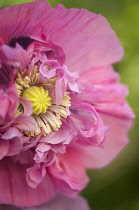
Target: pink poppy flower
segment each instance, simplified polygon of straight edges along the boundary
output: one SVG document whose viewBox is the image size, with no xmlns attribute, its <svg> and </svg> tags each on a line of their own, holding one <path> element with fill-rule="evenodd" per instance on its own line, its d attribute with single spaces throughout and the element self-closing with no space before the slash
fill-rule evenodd
<svg viewBox="0 0 139 210">
<path fill-rule="evenodd" d="M 125 101 L 125 97 L 128 91 L 126 86 L 119 84 L 119 78 L 117 73 L 115 73 L 111 65 L 120 60 L 123 55 L 123 50 L 118 39 L 107 21 L 103 16 L 92 13 L 84 9 L 65 9 L 63 5 L 59 5 L 55 8 L 51 8 L 47 2 L 43 0 L 38 0 L 34 2 L 1 9 L 0 16 L 0 98 L 1 102 L 0 117 L 0 190 L 2 193 L 0 196 L 0 203 L 11 204 L 21 207 L 28 207 L 38 205 L 48 201 L 57 194 L 63 194 L 74 197 L 85 187 L 88 182 L 88 178 L 85 171 L 86 168 L 100 168 L 108 164 L 128 143 L 127 132 L 130 128 L 134 115 L 132 111 Z"/>
</svg>

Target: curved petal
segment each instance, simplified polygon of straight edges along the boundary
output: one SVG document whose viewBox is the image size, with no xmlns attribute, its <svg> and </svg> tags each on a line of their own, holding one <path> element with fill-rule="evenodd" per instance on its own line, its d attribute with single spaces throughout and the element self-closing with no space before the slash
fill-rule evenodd
<svg viewBox="0 0 139 210">
<path fill-rule="evenodd" d="M 75 137 L 76 133 L 75 129 L 71 128 L 67 122 L 63 121 L 63 123 L 60 129 L 56 132 L 51 132 L 50 134 L 43 137 L 42 136 L 40 142 L 44 142 L 49 143 L 53 145 L 56 145 L 60 143 L 67 144 L 69 144 L 72 140 Z"/>
<path fill-rule="evenodd" d="M 29 54 L 33 54 L 34 51 L 38 53 L 38 54 L 43 52 L 44 53 L 45 51 L 45 57 L 41 56 L 40 55 L 39 59 L 44 62 L 43 58 L 44 59 L 46 60 L 46 55 L 49 60 L 54 60 L 58 61 L 58 63 L 62 66 L 64 64 L 65 60 L 65 55 L 63 49 L 59 46 L 52 42 L 46 38 L 45 40 L 41 40 L 37 38 L 34 31 L 34 34 L 29 36 L 35 40 L 36 40 L 38 41 L 34 41 L 28 46 L 27 51 Z"/>
<path fill-rule="evenodd" d="M 107 21 L 103 16 L 94 14 L 83 9 L 65 9 L 63 5 L 59 5 L 55 8 L 51 8 L 47 2 L 43 0 L 39 0 L 34 2 L 1 9 L 0 17 L 1 27 L 2 37 L 7 44 L 12 37 L 27 36 L 36 35 L 41 37 L 43 33 L 47 37 L 53 42 L 57 44 L 62 47 L 65 53 L 66 57 L 66 63 L 70 71 L 81 71 L 86 70 L 92 67 L 101 66 L 107 65 L 119 61 L 123 54 L 123 50 L 114 32 Z"/>
<path fill-rule="evenodd" d="M 30 117 L 25 115 L 21 115 L 15 118 L 15 122 L 13 124 L 15 127 L 23 131 L 34 132 L 36 131 L 37 126 L 34 120 L 32 120 L 34 119 Z"/>
<path fill-rule="evenodd" d="M 46 174 L 44 179 L 42 183 L 35 189 L 29 187 L 26 181 L 26 167 L 18 163 L 14 163 L 13 161 L 8 158 L 4 158 L 4 159 L 0 161 L 0 172 L 1 170 L 0 177 L 0 190 L 2 193 L 0 196 L 0 203 L 7 204 L 11 204 L 20 207 L 27 207 L 39 205 L 49 200 L 53 197 L 55 196 L 55 189 L 53 184 L 49 176 Z"/>
<path fill-rule="evenodd" d="M 2 63 L 7 65 L 12 66 L 19 70 L 20 71 L 24 70 L 29 62 L 31 57 L 21 46 L 17 43 L 15 47 L 15 48 L 7 46 L 8 45 L 4 45 L 0 47 L 0 53 L 1 59 L 0 59 Z"/>
<path fill-rule="evenodd" d="M 19 102 L 23 105 L 24 109 L 24 115 L 29 116 L 32 114 L 32 106 L 30 102 L 26 99 L 22 97 L 20 97 L 19 100 Z"/>
<path fill-rule="evenodd" d="M 5 133 L 1 136 L 2 139 L 9 140 L 15 137 L 21 137 L 23 135 L 19 130 L 14 127 L 10 127 L 12 128 L 7 129 Z"/>
<path fill-rule="evenodd" d="M 96 145 L 100 144 L 103 140 L 104 138 L 104 134 L 105 130 L 103 122 L 101 118 L 92 105 L 89 104 L 85 102 L 76 101 L 72 101 L 72 103 L 70 109 L 71 113 L 72 113 L 69 117 L 69 122 L 72 127 L 75 127 L 78 132 L 78 137 L 83 144 L 92 144 Z"/>
<path fill-rule="evenodd" d="M 97 146 L 92 146 L 84 147 L 78 144 L 77 147 L 80 152 L 81 157 L 83 157 L 82 160 L 86 167 L 91 168 L 100 168 L 106 166 L 111 161 L 125 148 L 128 143 L 127 131 L 131 128 L 132 120 L 124 119 L 124 120 L 114 117 L 103 114 L 101 114 L 101 116 L 103 120 L 105 125 L 109 127 L 105 135 L 105 139 L 101 145 Z"/>
<path fill-rule="evenodd" d="M 37 164 L 32 167 L 28 169 L 27 170 L 27 176 L 26 176 L 28 184 L 30 187 L 35 188 L 42 182 L 46 174 L 46 169 L 41 166 L 41 164 Z"/>
<path fill-rule="evenodd" d="M 131 109 L 128 105 L 125 100 L 125 98 L 128 94 L 128 90 L 126 86 L 118 83 L 119 78 L 118 77 L 117 73 L 113 71 L 112 67 L 108 66 L 107 67 L 103 67 L 89 70 L 84 73 L 82 73 L 80 78 L 79 81 L 81 90 L 79 94 L 72 94 L 72 100 L 86 101 L 87 102 L 93 105 L 98 112 L 105 113 L 116 116 L 122 118 L 134 118 L 134 115 Z"/>
<path fill-rule="evenodd" d="M 65 194 L 70 196 L 74 196 L 81 190 L 85 187 L 88 182 L 88 178 L 85 173 L 85 169 L 83 163 L 79 160 L 81 160 L 78 154 L 77 150 L 73 149 L 75 148 L 71 146 L 72 147 L 67 147 L 66 153 L 62 154 L 59 154 L 56 160 L 52 165 L 48 167 L 51 174 L 52 174 L 52 178 L 55 184 L 56 188 L 59 193 Z"/>
<path fill-rule="evenodd" d="M 74 101 L 74 97 L 77 100 L 85 101 L 93 105 L 98 112 L 106 113 L 110 115 L 112 115 L 123 118 L 134 118 L 134 115 L 131 109 L 128 105 L 125 100 L 125 96 L 127 95 L 127 87 L 123 85 L 119 84 L 109 84 L 107 85 L 95 87 L 97 86 L 84 89 L 81 94 L 73 96 L 72 98 Z"/>
</svg>

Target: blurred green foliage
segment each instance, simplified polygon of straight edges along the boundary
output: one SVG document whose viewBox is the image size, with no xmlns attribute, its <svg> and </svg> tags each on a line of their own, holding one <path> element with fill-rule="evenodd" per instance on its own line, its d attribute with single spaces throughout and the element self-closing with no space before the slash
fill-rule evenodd
<svg viewBox="0 0 139 210">
<path fill-rule="evenodd" d="M 116 160 L 104 169 L 88 171 L 88 176 L 89 174 L 91 180 L 89 184 L 82 194 L 87 199 L 89 203 L 91 208 L 95 210 L 139 210 L 139 180 L 138 176 L 139 170 L 139 157 L 138 153 L 139 143 L 138 139 L 139 133 L 139 121 L 137 118 L 133 129 L 130 133 L 130 144 Z M 122 61 L 115 65 L 115 69 L 120 73 L 121 77 L 121 81 L 129 86 L 130 96 L 129 94 L 128 100 L 130 104 L 133 108 L 137 116 L 139 113 L 139 98 L 138 94 L 139 90 L 138 82 L 139 78 L 139 1 L 137 0 L 49 0 L 49 2 L 52 6 L 56 6 L 59 3 L 64 4 L 68 8 L 76 7 L 79 8 L 85 8 L 93 12 L 98 13 L 103 15 L 107 18 L 110 23 L 112 27 L 116 32 L 125 50 L 125 55 Z M 0 0 L 0 7 L 4 6 L 11 5 L 33 1 L 21 0 Z"/>
</svg>

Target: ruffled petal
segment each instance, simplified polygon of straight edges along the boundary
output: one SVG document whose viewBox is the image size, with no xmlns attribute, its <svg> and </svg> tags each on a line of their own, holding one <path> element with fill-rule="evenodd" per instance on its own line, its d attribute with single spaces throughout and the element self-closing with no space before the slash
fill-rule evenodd
<svg viewBox="0 0 139 210">
<path fill-rule="evenodd" d="M 72 127 L 76 128 L 76 129 L 78 133 L 78 137 L 83 144 L 92 144 L 97 145 L 101 143 L 103 141 L 104 137 L 105 130 L 103 122 L 101 118 L 94 108 L 94 107 L 87 103 L 86 102 L 72 101 L 71 107 L 70 109 L 72 114 L 69 117 L 69 122 Z"/>
<path fill-rule="evenodd" d="M 8 141 L 1 139 L 0 140 L 0 159 L 1 159 L 6 156 L 12 156 L 17 154 L 21 152 L 23 146 L 21 138 L 16 137 L 14 138 L 9 141 L 7 140 Z"/>
<path fill-rule="evenodd" d="M 1 9 L 0 19 L 1 25 L 1 29 L 0 34 L 3 34 L 3 38 L 6 43 L 8 43 L 12 37 L 30 36 L 42 37 L 43 33 L 47 37 L 53 42 L 62 47 L 65 53 L 66 57 L 66 63 L 70 71 L 83 71 L 88 69 L 92 67 L 102 66 L 106 65 L 111 64 L 120 60 L 123 54 L 123 50 L 114 32 L 107 21 L 103 16 L 92 13 L 84 9 L 65 9 L 63 5 L 59 5 L 55 8 L 51 8 L 47 2 L 43 0 L 39 0 L 34 2 Z"/>
<path fill-rule="evenodd" d="M 85 169 L 83 164 L 82 163 L 80 157 L 78 156 L 78 152 L 76 149 L 75 151 L 73 147 L 67 147 L 66 153 L 62 154 L 59 154 L 57 159 L 56 160 L 52 165 L 48 167 L 51 174 L 52 174 L 52 178 L 55 184 L 56 188 L 59 193 L 65 194 L 70 196 L 74 196 L 81 190 L 85 187 L 88 182 L 88 178 L 85 173 Z"/>
<path fill-rule="evenodd" d="M 32 206 L 39 205 L 49 200 L 53 197 L 55 196 L 55 189 L 53 184 L 49 176 L 46 173 L 44 180 L 37 188 L 38 189 L 33 189 L 29 187 L 26 181 L 26 167 L 18 163 L 15 164 L 13 161 L 8 158 L 4 158 L 4 159 L 0 161 L 0 169 L 1 173 L 0 174 L 0 190 L 2 193 L 0 199 L 0 203 L 7 204 L 11 204 L 20 207 L 27 207 Z"/>
<path fill-rule="evenodd" d="M 56 145 L 57 144 L 61 143 L 65 144 L 69 144 L 76 135 L 76 132 L 74 128 L 70 127 L 68 123 L 64 121 L 63 122 L 63 123 L 60 129 L 56 132 L 51 132 L 50 134 L 43 137 L 42 136 L 40 142 L 44 142 Z"/>
<path fill-rule="evenodd" d="M 126 86 L 118 83 L 119 78 L 118 77 L 117 73 L 113 71 L 112 67 L 108 66 L 107 67 L 103 67 L 89 70 L 81 75 L 79 81 L 81 88 L 81 93 L 72 95 L 72 100 L 78 100 L 85 101 L 93 105 L 98 112 L 105 113 L 116 116 L 122 118 L 134 118 L 134 115 L 131 109 L 128 105 L 125 100 L 125 98 L 128 94 L 128 90 Z"/>
<path fill-rule="evenodd" d="M 34 51 L 38 53 L 38 56 L 40 53 L 40 56 L 37 57 L 43 62 L 46 61 L 46 55 L 49 60 L 53 60 L 58 61 L 58 63 L 62 66 L 64 64 L 65 60 L 65 55 L 63 49 L 59 46 L 52 42 L 46 37 L 45 40 L 42 40 L 37 37 L 35 36 L 37 35 L 31 35 L 31 38 L 38 41 L 34 41 L 28 46 L 27 51 L 29 54 L 33 54 Z M 52 67 L 56 67 L 56 65 L 51 65 L 49 62 L 51 68 Z M 44 53 L 45 51 L 45 55 Z M 49 68 L 49 65 L 48 66 Z"/>
<path fill-rule="evenodd" d="M 32 167 L 28 169 L 27 170 L 27 177 L 26 175 L 27 179 L 28 185 L 33 188 L 36 188 L 38 185 L 39 184 L 42 182 L 46 174 L 46 169 L 39 164 L 37 164 Z"/>
<path fill-rule="evenodd" d="M 80 150 L 80 155 L 82 158 L 83 156 L 82 161 L 88 168 L 100 168 L 106 166 L 111 161 L 125 148 L 128 143 L 128 140 L 127 133 L 131 127 L 132 123 L 132 120 L 124 119 L 124 120 L 114 117 L 103 114 L 101 114 L 102 120 L 103 118 L 104 124 L 108 127 L 109 127 L 105 135 L 105 139 L 101 145 L 93 147 L 94 146 L 84 147 L 86 146 L 82 147 L 82 146 L 78 144 L 77 146 L 78 150 L 78 153 Z"/>
<path fill-rule="evenodd" d="M 123 85 L 117 84 L 109 84 L 109 85 L 94 87 L 87 88 L 82 91 L 81 95 L 75 96 L 76 100 L 86 101 L 87 102 L 93 105 L 98 112 L 106 113 L 110 115 L 112 115 L 123 118 L 134 118 L 134 115 L 131 109 L 128 105 L 125 100 L 125 96 L 127 95 L 127 87 Z"/>
<path fill-rule="evenodd" d="M 19 99 L 20 103 L 24 106 L 24 115 L 29 116 L 32 114 L 32 106 L 30 102 L 24 98 L 20 97 Z"/>
<path fill-rule="evenodd" d="M 0 96 L 1 106 L 0 113 L 0 117 L 1 131 L 2 129 L 2 125 L 8 124 L 13 118 L 13 117 L 15 113 L 18 99 L 16 91 L 14 84 L 10 84 L 7 88 L 4 88 L 0 87 Z"/>
<path fill-rule="evenodd" d="M 12 66 L 20 71 L 24 70 L 29 62 L 31 57 L 31 55 L 27 54 L 27 52 L 17 43 L 15 47 L 15 48 L 10 47 L 6 45 L 1 46 L 0 49 L 1 63 L 11 66 Z"/>
</svg>

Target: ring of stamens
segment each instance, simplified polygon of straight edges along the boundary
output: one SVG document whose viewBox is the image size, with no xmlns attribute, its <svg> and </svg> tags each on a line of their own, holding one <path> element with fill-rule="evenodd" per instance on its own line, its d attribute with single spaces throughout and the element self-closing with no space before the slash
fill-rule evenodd
<svg viewBox="0 0 139 210">
<path fill-rule="evenodd" d="M 18 73 L 17 77 L 15 81 L 15 85 L 19 96 L 24 98 L 28 100 L 31 103 L 33 110 L 31 117 L 34 119 L 37 125 L 37 128 L 35 132 L 24 132 L 27 136 L 31 136 L 33 137 L 38 135 L 41 133 L 45 136 L 50 133 L 54 131 L 58 131 L 62 124 L 62 118 L 67 118 L 68 114 L 67 107 L 71 106 L 69 92 L 65 92 L 65 93 L 61 102 L 61 105 L 56 105 L 56 99 L 53 97 L 51 97 L 52 93 L 54 89 L 55 83 L 57 76 L 55 76 L 52 78 L 46 81 L 46 83 L 42 83 L 40 79 L 40 74 L 38 71 L 38 66 L 34 66 L 34 67 L 30 73 L 28 75 L 28 69 L 25 69 L 23 73 Z M 22 104 L 19 103 L 17 109 L 16 116 L 17 116 L 24 113 L 24 109 L 22 105 Z"/>
</svg>

